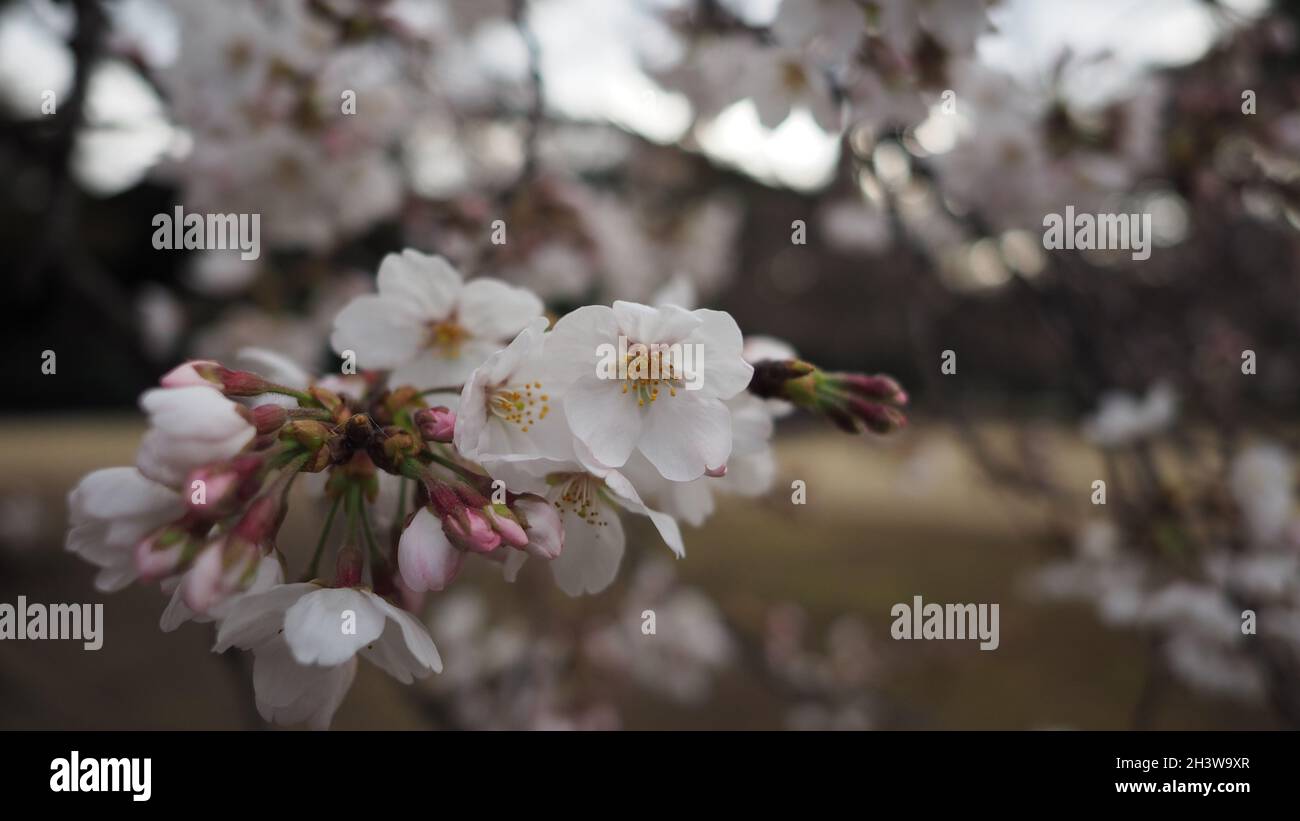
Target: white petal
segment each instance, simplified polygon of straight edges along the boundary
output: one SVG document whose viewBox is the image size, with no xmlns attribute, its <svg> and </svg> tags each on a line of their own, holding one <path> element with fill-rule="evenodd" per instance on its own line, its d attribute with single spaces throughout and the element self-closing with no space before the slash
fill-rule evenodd
<svg viewBox="0 0 1300 821">
<path fill-rule="evenodd" d="M 702 390 L 722 399 L 728 399 L 747 388 L 753 373 L 753 368 L 742 356 L 743 340 L 740 330 L 734 319 L 726 312 L 702 309 L 692 312 L 702 320 L 700 327 L 691 334 L 687 341 L 701 344 L 703 355 L 703 373 Z"/>
<path fill-rule="evenodd" d="M 602 379 L 593 374 L 576 381 L 566 392 L 564 404 L 565 417 L 575 437 L 590 449 L 593 456 L 603 464 L 613 467 L 622 466 L 636 448 L 645 422 L 635 394 L 623 392 L 624 382 Z"/>
<path fill-rule="evenodd" d="M 446 537 L 439 520 L 428 508 L 421 508 L 400 536 L 398 552 L 398 562 L 403 581 L 412 591 L 441 590 L 457 576 L 464 558 L 464 553 L 453 546 Z"/>
<path fill-rule="evenodd" d="M 598 506 L 599 521 L 592 525 L 574 512 L 566 512 L 563 518 L 565 533 L 565 545 L 561 555 L 551 561 L 550 565 L 558 586 L 569 596 L 597 593 L 606 588 L 616 577 L 625 546 L 625 538 L 621 521 L 615 509 L 602 504 Z"/>
<path fill-rule="evenodd" d="M 616 301 L 612 308 L 622 332 L 630 342 L 650 343 L 657 342 L 670 344 L 684 340 L 701 325 L 701 318 L 676 305 L 668 305 L 656 308 L 637 303 Z"/>
<path fill-rule="evenodd" d="M 301 598 L 285 612 L 284 635 L 295 658 L 300 664 L 337 665 L 351 658 L 363 647 L 378 638 L 384 628 L 384 617 L 360 591 L 346 588 L 337 589 L 322 588 Z"/>
<path fill-rule="evenodd" d="M 177 493 L 144 477 L 134 467 L 114 467 L 95 471 L 85 476 L 69 495 L 70 516 L 74 524 L 94 518 L 99 520 L 165 514 L 183 507 L 180 497 Z"/>
<path fill-rule="evenodd" d="M 351 686 L 356 673 L 356 662 L 354 658 L 341 665 L 330 667 L 300 665 L 295 661 L 289 648 L 281 637 L 254 649 L 253 682 L 258 710 L 264 720 L 283 725 L 306 723 L 313 729 L 326 729 Z"/>
<path fill-rule="evenodd" d="M 213 652 L 222 652 L 232 646 L 250 649 L 278 634 L 283 627 L 286 611 L 305 596 L 321 589 L 318 585 L 307 583 L 297 583 L 274 587 L 262 593 L 251 594 L 242 598 L 239 607 L 220 623 Z"/>
<path fill-rule="evenodd" d="M 310 386 L 311 380 L 310 374 L 290 358 L 278 352 L 267 349 L 254 347 L 245 347 L 236 352 L 236 361 L 270 381 L 296 389 L 303 390 Z"/>
<path fill-rule="evenodd" d="M 525 551 L 509 548 L 509 552 L 503 566 L 503 578 L 509 583 L 515 582 L 519 572 L 527 560 L 529 554 Z"/>
<path fill-rule="evenodd" d="M 428 338 L 428 328 L 421 319 L 395 299 L 377 295 L 363 295 L 352 300 L 335 318 L 331 342 L 332 350 L 341 355 L 350 350 L 355 354 L 357 365 L 363 368 L 388 369 L 395 368 L 413 359 L 423 348 Z"/>
<path fill-rule="evenodd" d="M 544 307 L 540 299 L 530 291 L 492 278 L 478 278 L 467 283 L 460 294 L 458 317 L 462 325 L 475 336 L 493 340 L 505 340 L 513 337 L 543 313 Z"/>
<path fill-rule="evenodd" d="M 367 594 L 373 606 L 385 614 L 387 619 L 383 633 L 378 640 L 361 651 L 363 656 L 405 684 L 409 684 L 416 678 L 422 678 L 430 672 L 441 672 L 443 665 L 436 647 L 424 626 L 410 613 L 395 606 L 373 594 Z"/>
<path fill-rule="evenodd" d="M 456 355 L 451 356 L 437 349 L 425 349 L 420 351 L 416 357 L 394 371 L 390 377 L 389 384 L 393 386 L 408 385 L 423 389 L 460 386 L 467 382 L 477 368 L 502 347 L 498 343 L 481 340 L 470 340 L 460 346 Z"/>
<path fill-rule="evenodd" d="M 381 263 L 377 279 L 380 294 L 398 301 L 424 321 L 444 320 L 452 313 L 462 288 L 462 277 L 448 261 L 440 256 L 426 255 L 408 248 L 400 254 L 388 254 Z"/>
<path fill-rule="evenodd" d="M 600 360 L 599 345 L 606 344 L 617 345 L 619 326 L 612 309 L 607 306 L 593 305 L 579 308 L 562 317 L 545 337 L 545 356 L 547 363 L 547 381 L 553 381 L 556 389 L 562 389 L 578 379 L 596 374 Z"/>
<path fill-rule="evenodd" d="M 708 469 L 725 465 L 731 450 L 730 412 L 724 403 L 699 391 L 679 391 L 676 396 L 662 397 L 653 404 L 646 417 L 644 430 L 637 444 L 638 448 L 665 478 L 675 481 L 687 481 L 698 478 Z"/>
<path fill-rule="evenodd" d="M 619 503 L 629 511 L 649 517 L 665 542 L 679 558 L 685 555 L 684 544 L 679 527 L 674 517 L 646 506 L 631 483 L 617 471 L 612 471 L 605 478 L 605 482 Z"/>
</svg>

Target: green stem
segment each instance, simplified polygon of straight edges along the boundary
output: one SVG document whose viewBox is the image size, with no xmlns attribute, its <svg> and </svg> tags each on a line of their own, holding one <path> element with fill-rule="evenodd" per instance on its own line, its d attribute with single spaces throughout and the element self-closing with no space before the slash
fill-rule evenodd
<svg viewBox="0 0 1300 821">
<path fill-rule="evenodd" d="M 372 577 L 376 570 L 384 561 L 377 544 L 364 503 L 360 503 L 359 506 L 361 527 L 370 554 Z"/>
<path fill-rule="evenodd" d="M 344 498 L 340 494 L 334 501 L 327 516 L 323 529 L 319 537 L 309 569 L 304 581 L 308 581 L 317 577 L 318 566 L 336 514 Z"/>
<path fill-rule="evenodd" d="M 292 458 L 284 467 L 281 473 L 276 479 L 281 498 L 281 504 L 283 505 L 294 482 L 301 471 L 302 466 L 309 460 L 311 454 L 301 454 Z"/>
<path fill-rule="evenodd" d="M 491 478 L 481 474 L 477 473 L 449 459 L 431 451 L 427 451 L 429 458 L 434 462 L 450 470 L 466 480 L 476 489 L 481 489 L 483 480 Z"/>
<path fill-rule="evenodd" d="M 408 478 L 403 475 L 399 480 L 399 495 L 396 518 L 396 526 L 400 528 L 405 519 L 406 500 L 409 493 Z"/>
<path fill-rule="evenodd" d="M 265 392 L 289 396 L 296 399 L 301 403 L 310 406 L 322 407 L 320 402 L 308 393 L 285 386 L 272 383 L 268 383 L 265 388 Z"/>
</svg>

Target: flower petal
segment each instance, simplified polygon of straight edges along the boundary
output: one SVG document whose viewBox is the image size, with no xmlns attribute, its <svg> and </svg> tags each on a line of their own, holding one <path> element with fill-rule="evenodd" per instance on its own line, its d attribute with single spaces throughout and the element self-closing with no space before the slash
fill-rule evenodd
<svg viewBox="0 0 1300 821">
<path fill-rule="evenodd" d="M 408 248 L 400 254 L 389 254 L 382 260 L 377 277 L 378 290 L 382 296 L 391 298 L 403 305 L 406 309 L 425 322 L 445 319 L 454 311 L 464 281 L 457 270 L 444 257 L 424 254 Z"/>
<path fill-rule="evenodd" d="M 649 343 L 656 342 L 669 344 L 684 340 L 701 325 L 701 318 L 676 305 L 666 305 L 657 308 L 637 303 L 616 300 L 612 307 L 620 329 L 630 342 Z"/>
<path fill-rule="evenodd" d="M 423 678 L 430 672 L 441 673 L 443 665 L 435 644 L 423 624 L 411 614 L 394 606 L 376 595 L 367 593 L 372 605 L 386 616 L 384 631 L 377 641 L 361 650 L 361 654 L 404 684 L 409 684 L 416 678 Z"/>
<path fill-rule="evenodd" d="M 286 611 L 284 622 L 284 636 L 299 664 L 338 665 L 351 658 L 363 647 L 379 637 L 384 629 L 384 617 L 359 590 L 322 588 L 301 598 Z"/>
<path fill-rule="evenodd" d="M 493 278 L 478 278 L 467 283 L 461 293 L 458 314 L 461 324 L 474 336 L 492 340 L 503 340 L 512 338 L 543 313 L 544 307 L 540 299 L 529 290 L 511 285 Z"/>
<path fill-rule="evenodd" d="M 621 521 L 615 509 L 608 505 L 602 504 L 597 506 L 598 520 L 594 525 L 572 511 L 566 511 L 563 517 L 565 543 L 563 552 L 549 563 L 559 588 L 571 596 L 597 593 L 606 588 L 616 577 L 625 547 L 625 537 Z"/>
<path fill-rule="evenodd" d="M 605 466 L 618 467 L 625 463 L 637 446 L 645 423 L 637 398 L 629 393 L 624 393 L 624 384 L 618 381 L 602 379 L 592 374 L 578 380 L 567 391 L 563 405 L 565 416 L 575 437 L 590 449 L 592 456 Z"/>
<path fill-rule="evenodd" d="M 400 537 L 398 552 L 399 571 L 405 584 L 413 591 L 441 590 L 457 576 L 463 563 L 464 553 L 449 542 L 437 517 L 427 508 L 422 508 L 415 515 Z"/>
<path fill-rule="evenodd" d="M 330 341 L 334 351 L 340 355 L 350 350 L 355 354 L 357 365 L 363 368 L 390 369 L 395 368 L 413 359 L 423 348 L 427 339 L 428 331 L 424 321 L 407 305 L 394 298 L 375 295 L 363 295 L 354 299 L 336 316 Z"/>
<path fill-rule="evenodd" d="M 698 478 L 708 469 L 725 465 L 731 451 L 731 425 L 730 412 L 724 403 L 699 391 L 678 391 L 676 396 L 662 397 L 654 403 L 646 416 L 644 429 L 636 446 L 664 477 L 673 481 L 687 481 Z"/>
<path fill-rule="evenodd" d="M 753 374 L 753 368 L 742 356 L 744 344 L 740 329 L 729 313 L 714 310 L 700 309 L 692 312 L 703 321 L 686 341 L 702 344 L 703 360 L 703 390 L 722 399 L 729 399 L 747 388 Z"/>
</svg>

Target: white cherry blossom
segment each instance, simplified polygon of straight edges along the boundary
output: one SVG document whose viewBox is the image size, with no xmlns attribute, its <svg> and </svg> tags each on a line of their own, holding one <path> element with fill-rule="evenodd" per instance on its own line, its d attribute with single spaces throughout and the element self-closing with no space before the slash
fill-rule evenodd
<svg viewBox="0 0 1300 821">
<path fill-rule="evenodd" d="M 532 293 L 489 277 L 467 281 L 443 258 L 408 250 L 386 256 L 378 272 L 378 293 L 356 298 L 337 315 L 331 340 L 335 352 L 354 351 L 358 367 L 393 370 L 391 382 L 425 388 L 460 385 L 487 359 L 543 312 L 542 302 Z"/>
</svg>

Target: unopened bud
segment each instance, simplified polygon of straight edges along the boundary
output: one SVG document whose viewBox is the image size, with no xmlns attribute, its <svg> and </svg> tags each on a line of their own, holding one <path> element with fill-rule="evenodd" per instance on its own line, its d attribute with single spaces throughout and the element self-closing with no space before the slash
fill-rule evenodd
<svg viewBox="0 0 1300 821">
<path fill-rule="evenodd" d="M 884 434 L 906 425 L 906 418 L 897 408 L 890 406 L 867 401 L 857 397 L 851 397 L 848 403 L 849 409 L 855 417 L 863 422 L 868 429 L 875 433 Z"/>
<path fill-rule="evenodd" d="M 263 454 L 251 453 L 241 455 L 229 461 L 196 469 L 188 475 L 185 486 L 190 495 L 186 499 L 187 506 L 196 519 L 212 521 L 232 513 L 237 506 L 253 496 L 258 488 L 257 476 L 266 462 Z"/>
<path fill-rule="evenodd" d="M 883 375 L 843 374 L 832 374 L 829 380 L 833 386 L 850 394 L 866 399 L 897 405 L 907 404 L 908 396 L 893 378 Z"/>
<path fill-rule="evenodd" d="M 493 505 L 489 504 L 481 510 L 493 528 L 500 536 L 502 541 L 513 547 L 520 548 L 526 547 L 530 540 L 524 528 L 517 519 L 505 505 Z"/>
<path fill-rule="evenodd" d="M 501 545 L 502 537 L 493 528 L 491 524 L 480 510 L 461 509 L 459 514 L 444 517 L 443 522 L 444 532 L 453 544 L 467 551 L 481 553 L 489 553 Z"/>
<path fill-rule="evenodd" d="M 414 419 L 423 440 L 444 443 L 449 443 L 453 441 L 454 429 L 456 418 L 456 414 L 447 407 L 423 408 L 415 413 Z"/>
<path fill-rule="evenodd" d="M 280 430 L 280 440 L 287 440 L 296 442 L 309 452 L 314 453 L 318 451 L 334 438 L 333 430 L 328 424 L 315 420 L 293 420 L 284 424 Z"/>
<path fill-rule="evenodd" d="M 222 367 L 219 363 L 209 360 L 190 360 L 176 367 L 163 376 L 160 381 L 162 387 L 171 388 L 195 386 L 205 386 L 221 389 L 221 380 L 215 376 L 211 378 L 204 374 L 214 374 L 215 370 Z"/>
<path fill-rule="evenodd" d="M 151 581 L 171 575 L 192 557 L 194 544 L 189 532 L 183 528 L 175 525 L 168 525 L 155 532 L 138 543 L 135 550 L 135 561 L 137 570 L 141 578 L 147 581 Z"/>
<path fill-rule="evenodd" d="M 261 405 L 251 410 L 251 420 L 256 429 L 258 435 L 264 435 L 274 433 L 280 430 L 288 420 L 288 411 L 280 405 L 269 403 Z"/>
</svg>

